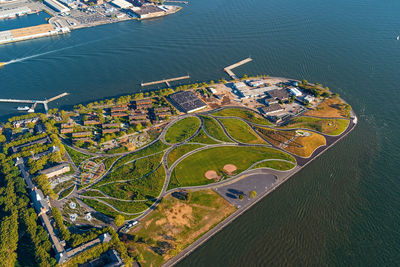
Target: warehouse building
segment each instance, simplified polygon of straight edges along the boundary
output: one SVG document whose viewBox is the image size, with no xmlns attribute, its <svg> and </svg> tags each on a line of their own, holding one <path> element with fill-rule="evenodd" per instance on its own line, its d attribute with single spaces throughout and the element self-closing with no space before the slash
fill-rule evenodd
<svg viewBox="0 0 400 267">
<path fill-rule="evenodd" d="M 43 170 L 39 172 L 41 175 L 44 174 L 48 177 L 46 178 L 50 178 L 61 175 L 70 171 L 70 167 L 69 163 L 65 162 L 56 166 Z"/>
<path fill-rule="evenodd" d="M 132 7 L 133 5 L 130 3 L 124 0 L 113 0 L 111 3 L 117 7 L 120 8 L 124 9 L 128 9 Z"/>
<path fill-rule="evenodd" d="M 70 11 L 70 9 L 62 4 L 56 0 L 44 0 L 45 5 L 46 4 L 56 11 L 62 13 L 66 13 Z"/>
<path fill-rule="evenodd" d="M 129 13 L 130 13 L 140 18 L 141 19 L 145 19 L 163 16 L 166 15 L 166 11 L 154 5 L 144 5 L 140 7 L 131 7 Z"/>
</svg>

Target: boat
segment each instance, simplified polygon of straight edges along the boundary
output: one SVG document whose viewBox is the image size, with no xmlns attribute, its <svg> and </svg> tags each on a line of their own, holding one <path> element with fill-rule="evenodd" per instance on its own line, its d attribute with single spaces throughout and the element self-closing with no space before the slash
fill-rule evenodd
<svg viewBox="0 0 400 267">
<path fill-rule="evenodd" d="M 396 36 L 398 37 L 395 39 L 400 40 L 400 36 Z"/>
<path fill-rule="evenodd" d="M 0 67 L 4 67 L 6 64 L 6 62 L 0 62 Z"/>
<path fill-rule="evenodd" d="M 20 111 L 29 111 L 30 109 L 30 107 L 26 106 L 24 107 L 17 107 L 17 110 Z"/>
</svg>

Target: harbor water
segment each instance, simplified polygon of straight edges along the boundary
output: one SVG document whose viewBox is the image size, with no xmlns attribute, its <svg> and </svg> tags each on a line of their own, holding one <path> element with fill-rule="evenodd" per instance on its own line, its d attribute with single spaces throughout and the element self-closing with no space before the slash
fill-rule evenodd
<svg viewBox="0 0 400 267">
<path fill-rule="evenodd" d="M 63 92 L 70 92 L 69 96 L 51 103 L 50 107 L 70 107 L 76 104 L 140 91 L 140 83 L 190 74 L 190 82 L 228 78 L 222 71 L 224 67 L 251 56 L 253 61 L 234 70 L 238 76 L 263 74 L 301 79 L 322 83 L 350 103 L 358 115 L 359 125 L 352 133 L 227 227 L 178 264 L 180 266 L 322 266 L 395 266 L 400 264 L 400 178 L 399 174 L 400 144 L 398 140 L 400 133 L 400 42 L 395 39 L 400 33 L 400 0 L 339 0 L 333 1 L 311 0 L 204 0 L 200 1 L 192 0 L 182 11 L 170 16 L 142 22 L 131 21 L 73 31 L 69 34 L 0 46 L 0 61 L 21 60 L 0 69 L 0 98 L 45 99 Z M 4 119 L 15 113 L 14 104 L 0 104 L 0 118 Z M 0 20 L 0 29 L 5 30 L 4 22 Z"/>
</svg>

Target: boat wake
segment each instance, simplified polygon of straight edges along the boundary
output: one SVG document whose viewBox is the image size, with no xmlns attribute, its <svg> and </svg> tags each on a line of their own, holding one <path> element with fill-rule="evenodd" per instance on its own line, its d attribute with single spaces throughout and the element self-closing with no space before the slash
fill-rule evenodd
<svg viewBox="0 0 400 267">
<path fill-rule="evenodd" d="M 93 43 L 101 41 L 108 38 L 103 38 L 103 39 L 91 41 L 75 45 L 62 48 L 53 50 L 46 52 L 41 53 L 25 57 L 14 59 L 11 60 L 6 62 L 1 62 L 1 66 L 9 65 L 11 64 L 18 63 L 35 58 L 50 54 L 66 50 L 82 46 Z"/>
</svg>

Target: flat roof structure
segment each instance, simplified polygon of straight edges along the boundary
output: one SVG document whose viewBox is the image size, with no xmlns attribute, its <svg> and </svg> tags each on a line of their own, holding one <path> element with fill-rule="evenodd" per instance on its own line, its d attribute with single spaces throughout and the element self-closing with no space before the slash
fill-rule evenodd
<svg viewBox="0 0 400 267">
<path fill-rule="evenodd" d="M 127 9 L 133 6 L 132 4 L 124 0 L 113 0 L 111 3 L 116 6 L 123 9 Z"/>
<path fill-rule="evenodd" d="M 131 8 L 130 10 L 136 15 L 140 18 L 148 18 L 162 16 L 166 14 L 166 12 L 162 9 L 154 5 L 143 5 L 140 7 Z"/>
<path fill-rule="evenodd" d="M 263 113 L 267 115 L 279 112 L 284 110 L 278 103 L 274 103 L 267 106 L 261 108 L 261 109 Z"/>
<path fill-rule="evenodd" d="M 276 90 L 267 91 L 268 95 L 272 98 L 275 98 L 279 100 L 284 100 L 289 98 L 289 94 L 286 89 L 274 89 Z"/>
<path fill-rule="evenodd" d="M 0 19 L 3 19 L 10 18 L 14 17 L 18 15 L 23 15 L 31 12 L 31 9 L 25 6 L 21 6 L 23 7 L 18 7 L 10 9 L 0 10 Z"/>
<path fill-rule="evenodd" d="M 175 106 L 180 110 L 186 113 L 189 113 L 197 111 L 207 107 L 207 104 L 200 99 L 196 94 L 191 91 L 182 91 L 171 95 L 170 98 Z"/>
<path fill-rule="evenodd" d="M 44 4 L 45 3 L 50 6 L 50 7 L 56 11 L 60 12 L 61 13 L 65 13 L 70 11 L 70 9 L 69 8 L 65 6 L 61 3 L 56 0 L 44 0 Z"/>
</svg>

